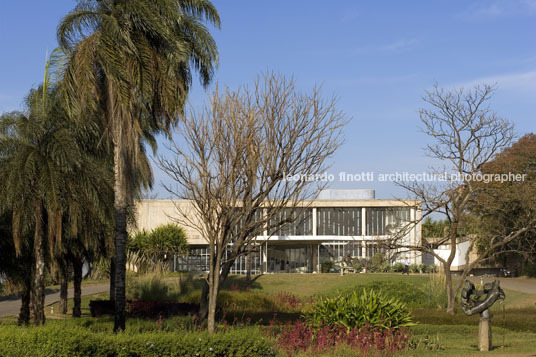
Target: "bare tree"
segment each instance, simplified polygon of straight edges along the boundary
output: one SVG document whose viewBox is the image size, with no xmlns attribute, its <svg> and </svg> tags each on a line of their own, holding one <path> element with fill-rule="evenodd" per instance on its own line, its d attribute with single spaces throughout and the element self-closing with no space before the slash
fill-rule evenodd
<svg viewBox="0 0 536 357">
<path fill-rule="evenodd" d="M 495 87 L 485 84 L 476 86 L 470 90 L 459 89 L 445 90 L 435 85 L 433 90 L 427 91 L 423 99 L 429 105 L 430 109 L 421 109 L 419 113 L 423 132 L 429 137 L 430 141 L 425 150 L 427 155 L 441 163 L 442 168 L 431 168 L 427 180 L 398 182 L 414 198 L 422 201 L 422 214 L 418 221 L 413 221 L 387 241 L 389 248 L 411 251 L 417 251 L 430 254 L 441 263 L 445 276 L 448 301 L 447 312 L 454 313 L 456 292 L 460 289 L 463 279 L 455 287 L 453 284 L 451 270 L 458 246 L 461 241 L 471 240 L 470 245 L 471 249 L 478 236 L 462 235 L 464 220 L 478 190 L 477 179 L 483 165 L 492 160 L 495 155 L 510 144 L 514 136 L 513 125 L 490 110 L 488 103 L 494 93 Z M 428 242 L 423 239 L 415 245 L 407 242 L 404 238 L 408 230 L 433 213 L 443 215 L 447 221 L 444 235 L 433 242 Z M 512 232 L 495 242 L 494 246 L 506 243 L 516 238 L 519 232 Z M 448 256 L 440 254 L 434 249 L 441 245 L 449 246 Z M 464 272 L 465 277 L 475 263 L 467 263 Z"/>
<path fill-rule="evenodd" d="M 328 168 L 327 161 L 341 144 L 341 132 L 345 122 L 344 114 L 335 108 L 336 99 L 323 100 L 317 88 L 307 95 L 296 92 L 293 80 L 269 72 L 257 78 L 252 89 L 245 86 L 235 91 L 225 89 L 222 94 L 216 89 L 210 97 L 210 104 L 199 112 L 191 112 L 179 128 L 185 142 L 175 142 L 171 148 L 174 154 L 172 158 L 159 157 L 159 166 L 177 183 L 178 189 L 166 188 L 176 199 L 189 200 L 192 204 L 182 204 L 176 200 L 177 216 L 176 221 L 197 230 L 208 242 L 210 253 L 210 267 L 202 297 L 200 316 L 208 316 L 208 330 L 214 332 L 217 299 L 219 291 L 235 260 L 248 252 L 255 243 L 256 237 L 281 225 L 290 223 L 294 214 L 283 220 L 277 219 L 283 209 L 300 210 L 304 205 L 303 200 L 312 198 L 325 183 L 313 179 Z"/>
</svg>

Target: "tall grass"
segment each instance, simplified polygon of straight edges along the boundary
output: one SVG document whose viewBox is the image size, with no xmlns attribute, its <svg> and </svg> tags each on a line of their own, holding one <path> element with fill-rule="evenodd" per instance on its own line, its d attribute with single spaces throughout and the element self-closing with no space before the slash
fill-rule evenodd
<svg viewBox="0 0 536 357">
<path fill-rule="evenodd" d="M 426 295 L 429 300 L 429 307 L 444 308 L 447 306 L 447 295 L 445 283 L 445 275 L 441 271 L 430 274 L 428 282 L 422 287 L 423 291 Z"/>
<path fill-rule="evenodd" d="M 177 302 L 180 295 L 180 289 L 178 284 L 173 284 L 162 281 L 158 276 L 151 276 L 134 281 L 130 284 L 127 285 L 127 298 L 132 300 L 141 301 L 154 301 Z"/>
</svg>

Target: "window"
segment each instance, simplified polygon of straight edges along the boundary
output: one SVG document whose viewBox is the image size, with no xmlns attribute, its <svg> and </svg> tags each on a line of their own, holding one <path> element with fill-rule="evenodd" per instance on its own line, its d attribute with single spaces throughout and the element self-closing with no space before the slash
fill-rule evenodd
<svg viewBox="0 0 536 357">
<path fill-rule="evenodd" d="M 361 235 L 361 208 L 317 208 L 317 235 L 349 236 Z"/>
<path fill-rule="evenodd" d="M 233 243 L 236 239 L 237 234 L 238 235 L 244 224 L 244 220 L 245 219 L 241 218 L 236 225 L 232 228 L 232 231 L 234 238 L 232 239 Z M 263 209 L 256 209 L 254 213 L 254 218 L 255 222 L 257 222 L 262 221 L 263 217 Z M 264 228 L 260 227 L 259 227 L 256 235 L 263 235 Z"/>
<path fill-rule="evenodd" d="M 270 234 L 277 236 L 286 236 L 312 235 L 312 210 L 300 208 L 293 209 L 287 208 L 289 209 L 283 209 L 276 213 L 276 216 L 270 219 Z"/>
<path fill-rule="evenodd" d="M 396 208 L 366 208 L 366 219 L 367 225 L 366 229 L 367 235 L 388 235 L 396 228 L 409 222 L 410 220 L 410 209 L 406 207 Z"/>
<path fill-rule="evenodd" d="M 375 244 L 370 244 L 370 243 L 366 245 L 366 255 L 368 258 L 372 258 L 375 254 L 380 253 L 385 254 L 386 249 Z"/>
</svg>

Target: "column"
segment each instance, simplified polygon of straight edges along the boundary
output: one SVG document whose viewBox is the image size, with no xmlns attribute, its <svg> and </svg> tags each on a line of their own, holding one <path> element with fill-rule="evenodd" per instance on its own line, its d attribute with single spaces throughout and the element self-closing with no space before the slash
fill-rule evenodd
<svg viewBox="0 0 536 357">
<path fill-rule="evenodd" d="M 317 249 L 318 244 L 311 244 L 311 259 L 312 271 L 318 273 L 318 264 Z"/>
<path fill-rule="evenodd" d="M 320 273 L 321 273 L 320 260 L 320 244 L 321 243 L 317 244 L 317 272 Z"/>
<path fill-rule="evenodd" d="M 312 235 L 315 236 L 317 235 L 317 208 L 312 208 Z"/>
<path fill-rule="evenodd" d="M 264 245 L 264 249 L 262 251 L 262 264 L 264 267 L 264 272 L 267 273 L 268 273 L 268 243 L 267 241 Z"/>
<path fill-rule="evenodd" d="M 364 236 L 366 235 L 366 209 L 367 208 L 363 207 L 361 209 L 361 235 Z"/>
</svg>

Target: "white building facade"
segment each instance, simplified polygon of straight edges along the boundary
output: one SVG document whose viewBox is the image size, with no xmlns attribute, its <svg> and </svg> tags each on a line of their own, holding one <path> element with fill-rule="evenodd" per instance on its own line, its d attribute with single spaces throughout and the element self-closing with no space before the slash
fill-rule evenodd
<svg viewBox="0 0 536 357">
<path fill-rule="evenodd" d="M 329 259 L 336 265 L 349 255 L 354 258 L 369 259 L 380 251 L 393 262 L 407 257 L 412 264 L 421 264 L 421 256 L 411 252 L 400 254 L 396 251 L 387 251 L 377 243 L 388 238 L 391 233 L 411 222 L 420 222 L 420 201 L 374 199 L 374 190 L 324 190 L 315 201 L 305 201 L 295 221 L 270 232 L 266 231 L 256 238 L 255 248 L 248 261 L 244 256 L 236 260 L 231 272 L 239 274 L 246 273 L 248 263 L 252 273 L 317 273 L 321 271 L 321 263 Z M 137 207 L 137 229 L 151 230 L 163 224 L 169 223 L 177 215 L 176 204 L 188 206 L 189 201 L 153 200 L 141 200 Z M 171 267 L 173 271 L 193 270 L 202 272 L 208 270 L 208 244 L 198 232 L 185 228 L 190 246 L 190 255 L 174 258 Z M 405 232 L 404 241 L 416 245 L 421 239 L 421 225 L 419 223 Z M 293 212 L 289 209 L 281 211 L 279 219 L 284 219 Z"/>
</svg>

